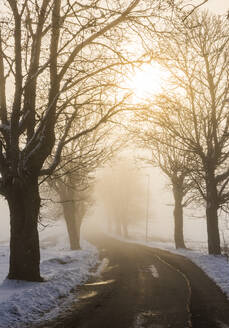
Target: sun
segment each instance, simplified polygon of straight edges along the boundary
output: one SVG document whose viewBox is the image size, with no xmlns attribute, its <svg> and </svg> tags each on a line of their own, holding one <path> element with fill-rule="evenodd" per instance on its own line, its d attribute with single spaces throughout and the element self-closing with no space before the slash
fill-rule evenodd
<svg viewBox="0 0 229 328">
<path fill-rule="evenodd" d="M 169 76 L 168 72 L 162 69 L 160 65 L 156 63 L 149 64 L 144 64 L 139 68 L 135 69 L 135 72 L 131 74 L 131 75 L 128 79 L 127 83 L 133 94 L 132 98 L 133 102 L 139 102 L 151 98 L 157 94 L 161 93 L 168 80 Z"/>
</svg>

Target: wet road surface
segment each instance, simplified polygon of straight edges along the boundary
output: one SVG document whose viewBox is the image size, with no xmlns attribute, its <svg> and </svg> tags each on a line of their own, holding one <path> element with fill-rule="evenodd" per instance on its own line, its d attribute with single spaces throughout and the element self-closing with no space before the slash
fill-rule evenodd
<svg viewBox="0 0 229 328">
<path fill-rule="evenodd" d="M 150 249 L 144 246 L 129 244 L 113 239 L 99 233 L 96 237 L 90 237 L 89 241 L 94 244 L 100 251 L 102 263 L 104 264 L 104 269 L 100 277 L 92 277 L 85 285 L 78 288 L 77 295 L 79 299 L 68 312 L 61 315 L 54 321 L 46 323 L 38 327 L 47 328 L 162 328 L 168 327 L 173 328 L 210 328 L 229 327 L 229 304 L 222 292 L 200 269 L 184 257 L 156 249 Z"/>
</svg>

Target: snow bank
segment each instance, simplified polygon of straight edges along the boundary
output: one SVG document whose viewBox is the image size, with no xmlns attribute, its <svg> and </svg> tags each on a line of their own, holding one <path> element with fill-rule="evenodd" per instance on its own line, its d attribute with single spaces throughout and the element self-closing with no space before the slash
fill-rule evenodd
<svg viewBox="0 0 229 328">
<path fill-rule="evenodd" d="M 91 270 L 98 262 L 98 252 L 96 248 L 85 241 L 81 241 L 82 250 L 72 251 L 63 248 L 63 243 L 58 243 L 57 238 L 54 246 L 46 248 L 44 242 L 41 251 L 41 275 L 45 278 L 45 282 L 39 283 L 17 281 L 9 280 L 5 278 L 8 272 L 9 248 L 6 244 L 0 245 L 0 328 L 20 328 L 31 327 L 32 324 L 55 317 L 58 313 L 60 306 L 67 300 L 71 301 L 72 292 L 76 287 L 84 282 L 88 279 Z"/>
</svg>

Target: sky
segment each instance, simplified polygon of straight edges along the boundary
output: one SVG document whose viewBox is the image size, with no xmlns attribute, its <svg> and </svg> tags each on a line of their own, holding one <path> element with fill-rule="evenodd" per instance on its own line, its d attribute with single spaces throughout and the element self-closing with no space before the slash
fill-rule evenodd
<svg viewBox="0 0 229 328">
<path fill-rule="evenodd" d="M 213 12 L 217 14 L 222 14 L 226 13 L 229 9 L 229 1 L 227 0 L 208 0 L 208 1 L 203 7 L 207 8 Z M 187 3 L 192 3 L 190 4 L 197 3 L 199 4 L 201 0 L 187 0 Z M 0 3 L 0 10 L 2 6 Z"/>
<path fill-rule="evenodd" d="M 208 0 L 208 1 L 203 7 L 207 8 L 214 13 L 219 14 L 226 14 L 229 9 L 229 1 L 227 0 Z M 199 1 L 198 2 L 199 4 Z"/>
</svg>

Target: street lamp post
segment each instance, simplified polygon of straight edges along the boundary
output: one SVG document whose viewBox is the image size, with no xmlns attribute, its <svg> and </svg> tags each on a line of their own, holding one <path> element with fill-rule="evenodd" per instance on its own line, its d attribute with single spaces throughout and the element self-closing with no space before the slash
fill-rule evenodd
<svg viewBox="0 0 229 328">
<path fill-rule="evenodd" d="M 147 196 L 146 211 L 146 223 L 145 238 L 145 239 L 147 243 L 148 236 L 148 232 L 149 216 L 149 192 L 150 180 L 150 176 L 149 174 L 145 175 L 147 176 Z"/>
</svg>

